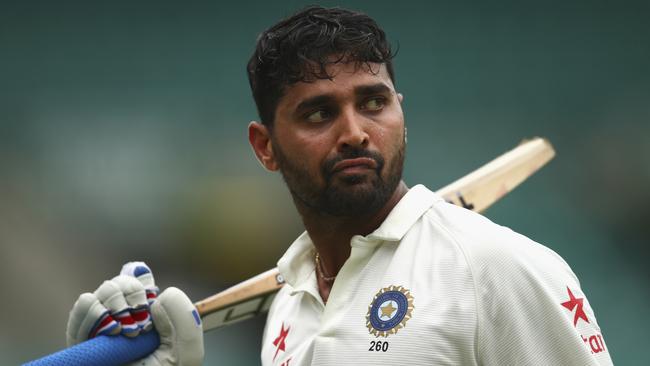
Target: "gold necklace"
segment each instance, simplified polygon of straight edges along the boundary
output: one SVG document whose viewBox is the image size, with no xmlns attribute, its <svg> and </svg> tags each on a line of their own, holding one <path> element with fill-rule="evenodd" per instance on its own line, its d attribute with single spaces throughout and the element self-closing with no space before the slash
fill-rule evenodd
<svg viewBox="0 0 650 366">
<path fill-rule="evenodd" d="M 329 277 L 325 276 L 325 273 L 322 267 L 319 254 L 320 253 L 316 252 L 315 257 L 316 266 L 316 270 L 321 279 L 327 282 L 331 282 L 335 280 L 337 275 Z"/>
</svg>

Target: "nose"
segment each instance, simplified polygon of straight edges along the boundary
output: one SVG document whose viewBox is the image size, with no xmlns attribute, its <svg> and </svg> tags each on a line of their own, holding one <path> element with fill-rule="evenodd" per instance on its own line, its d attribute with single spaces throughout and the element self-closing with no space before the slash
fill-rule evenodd
<svg viewBox="0 0 650 366">
<path fill-rule="evenodd" d="M 346 150 L 352 148 L 364 148 L 368 146 L 369 142 L 369 136 L 366 130 L 367 129 L 365 118 L 352 111 L 341 113 L 337 122 L 339 135 L 338 133 L 337 149 L 340 151 Z"/>
</svg>

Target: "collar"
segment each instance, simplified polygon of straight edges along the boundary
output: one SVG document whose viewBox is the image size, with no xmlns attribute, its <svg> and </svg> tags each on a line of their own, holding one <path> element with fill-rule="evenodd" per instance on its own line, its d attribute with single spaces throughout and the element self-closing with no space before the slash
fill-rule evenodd
<svg viewBox="0 0 650 366">
<path fill-rule="evenodd" d="M 388 242 L 398 243 L 407 232 L 434 203 L 443 199 L 422 185 L 416 185 L 410 189 L 397 204 L 378 228 L 367 236 L 367 241 L 375 243 Z M 305 231 L 294 241 L 278 262 L 278 267 L 288 284 L 295 288 L 303 287 L 315 270 L 314 258 L 315 249 L 309 234 Z"/>
</svg>

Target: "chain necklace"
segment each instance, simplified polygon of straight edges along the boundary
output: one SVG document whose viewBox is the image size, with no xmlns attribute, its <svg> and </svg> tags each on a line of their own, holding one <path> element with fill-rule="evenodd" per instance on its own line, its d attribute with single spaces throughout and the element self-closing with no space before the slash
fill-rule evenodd
<svg viewBox="0 0 650 366">
<path fill-rule="evenodd" d="M 320 257 L 318 252 L 316 252 L 315 257 L 316 266 L 316 270 L 318 274 L 321 279 L 327 282 L 331 282 L 335 280 L 337 275 L 329 277 L 326 276 L 321 264 Z"/>
</svg>

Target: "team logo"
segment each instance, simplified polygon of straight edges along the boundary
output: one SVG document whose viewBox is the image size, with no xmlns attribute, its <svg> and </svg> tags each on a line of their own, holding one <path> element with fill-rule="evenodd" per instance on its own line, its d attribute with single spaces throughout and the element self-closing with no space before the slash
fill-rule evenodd
<svg viewBox="0 0 650 366">
<path fill-rule="evenodd" d="M 386 337 L 391 334 L 395 334 L 400 329 L 405 327 L 406 323 L 411 317 L 412 312 L 414 308 L 413 301 L 413 297 L 408 289 L 401 286 L 393 286 L 391 285 L 380 290 L 375 296 L 368 308 L 368 312 L 366 318 L 366 325 L 370 333 L 378 337 Z"/>
<path fill-rule="evenodd" d="M 280 333 L 278 337 L 273 341 L 273 345 L 276 347 L 276 351 L 274 355 L 273 360 L 274 361 L 280 351 L 286 352 L 286 344 L 285 342 L 291 327 L 289 325 L 285 330 L 284 323 L 283 321 L 282 323 Z"/>
<path fill-rule="evenodd" d="M 585 303 L 584 305 L 585 297 L 576 297 L 567 285 L 567 291 L 569 299 L 560 304 L 573 314 L 573 321 L 574 327 L 578 328 L 577 324 L 581 319 L 586 323 L 591 324 L 584 309 Z M 608 352 L 604 342 L 602 334 L 599 332 L 592 333 L 594 329 L 590 328 L 592 330 L 591 334 L 585 335 L 581 334 L 581 337 L 586 346 L 590 349 L 592 354 L 596 354 L 602 352 Z"/>
<path fill-rule="evenodd" d="M 574 323 L 574 327 L 577 327 L 578 320 L 581 319 L 588 323 L 590 323 L 583 309 L 584 298 L 576 298 L 569 287 L 567 285 L 567 289 L 569 298 L 569 300 L 560 304 L 572 312 L 575 308 Z"/>
</svg>

